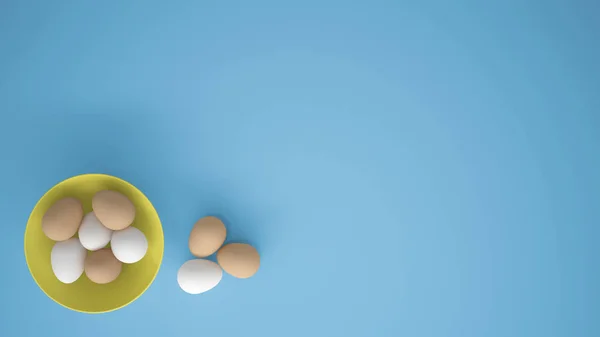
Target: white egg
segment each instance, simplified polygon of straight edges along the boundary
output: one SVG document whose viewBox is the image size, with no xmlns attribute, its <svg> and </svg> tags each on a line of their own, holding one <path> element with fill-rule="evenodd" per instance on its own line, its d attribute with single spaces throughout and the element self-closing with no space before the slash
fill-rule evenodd
<svg viewBox="0 0 600 337">
<path fill-rule="evenodd" d="M 68 284 L 75 282 L 82 274 L 84 270 L 84 264 L 87 253 L 86 249 L 81 244 L 78 238 L 72 238 L 65 241 L 57 242 L 53 247 L 51 251 L 51 263 L 52 269 L 56 277 L 62 282 Z"/>
<path fill-rule="evenodd" d="M 99 221 L 94 212 L 89 212 L 91 213 L 86 214 L 80 226 L 78 233 L 81 244 L 88 250 L 95 251 L 105 247 L 110 242 L 112 234 L 112 230 L 108 229 Z"/>
<path fill-rule="evenodd" d="M 136 228 L 130 226 L 125 229 L 113 232 L 111 240 L 111 248 L 116 258 L 123 263 L 134 263 L 140 261 L 146 254 L 148 246 L 147 240 L 144 234 Z"/>
<path fill-rule="evenodd" d="M 199 294 L 212 289 L 221 281 L 223 272 L 220 266 L 212 261 L 201 259 L 196 259 L 185 262 L 178 271 L 177 280 L 182 290 L 190 294 Z"/>
</svg>

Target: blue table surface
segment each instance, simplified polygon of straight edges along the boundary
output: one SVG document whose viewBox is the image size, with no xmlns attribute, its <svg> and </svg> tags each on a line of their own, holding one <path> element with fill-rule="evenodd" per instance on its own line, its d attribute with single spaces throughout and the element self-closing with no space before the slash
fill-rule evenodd
<svg viewBox="0 0 600 337">
<path fill-rule="evenodd" d="M 598 41 L 600 3 L 581 0 L 427 1 L 54 1 L 0 0 L 0 267 L 0 336 L 259 336 L 341 336 L 572 337 L 600 335 L 600 279 L 597 260 L 600 250 L 600 45 Z M 55 183 L 74 175 L 93 172 L 116 175 L 138 186 L 155 205 L 165 228 L 165 254 L 160 273 L 148 291 L 133 304 L 110 314 L 88 315 L 66 310 L 45 296 L 30 277 L 22 251 L 25 223 L 36 201 Z M 193 222 L 208 213 L 222 216 L 230 228 L 228 241 L 253 243 L 262 255 L 261 269 L 253 279 L 241 280 L 228 276 L 211 292 L 191 297 L 179 289 L 175 276 L 180 265 L 191 257 L 186 243 Z"/>
</svg>

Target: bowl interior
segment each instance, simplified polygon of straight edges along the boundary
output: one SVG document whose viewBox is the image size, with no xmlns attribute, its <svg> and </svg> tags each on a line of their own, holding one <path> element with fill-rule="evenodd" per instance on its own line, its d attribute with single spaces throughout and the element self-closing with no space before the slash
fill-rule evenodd
<svg viewBox="0 0 600 337">
<path fill-rule="evenodd" d="M 89 313 L 100 313 L 118 309 L 130 303 L 140 296 L 151 284 L 159 270 L 163 255 L 164 247 L 164 239 L 161 223 L 156 211 L 144 194 L 128 182 L 112 176 L 100 174 L 87 174 L 73 177 L 61 182 L 48 191 L 39 201 L 32 212 L 28 221 L 25 233 L 25 256 L 30 271 L 38 286 L 51 298 L 58 303 L 72 310 Z M 96 192 L 107 189 L 115 190 L 124 194 L 134 203 L 136 210 L 136 216 L 133 225 L 144 233 L 148 241 L 148 252 L 141 261 L 133 264 L 123 264 L 122 272 L 116 280 L 108 284 L 101 285 L 91 282 L 84 274 L 75 282 L 71 284 L 63 284 L 53 274 L 50 259 L 51 250 L 55 242 L 45 236 L 41 228 L 41 219 L 49 207 L 58 200 L 65 197 L 77 197 L 83 204 L 85 213 L 92 211 L 91 202 L 93 196 Z"/>
</svg>

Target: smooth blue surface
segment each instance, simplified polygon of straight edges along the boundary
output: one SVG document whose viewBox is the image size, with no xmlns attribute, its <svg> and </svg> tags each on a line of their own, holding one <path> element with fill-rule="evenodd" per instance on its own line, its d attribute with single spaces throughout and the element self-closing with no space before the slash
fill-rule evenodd
<svg viewBox="0 0 600 337">
<path fill-rule="evenodd" d="M 599 336 L 600 170 L 600 47 L 597 39 L 599 4 L 593 1 L 360 1 L 238 1 L 32 1 L 0 0 L 0 238 L 0 336 L 259 336 L 460 336 Z M 111 173 L 132 182 L 147 194 L 162 217 L 166 239 L 164 263 L 155 283 L 137 302 L 115 313 L 91 316 L 68 311 L 48 299 L 30 278 L 23 255 L 23 227 L 34 204 L 45 191 L 66 177 L 89 172 Z M 176 270 L 190 257 L 186 242 L 192 224 L 207 213 L 223 216 L 230 230 L 229 240 L 255 244 L 262 255 L 262 268 L 253 280 L 237 280 L 227 276 L 215 290 L 197 297 L 184 294 L 176 284 Z"/>
</svg>

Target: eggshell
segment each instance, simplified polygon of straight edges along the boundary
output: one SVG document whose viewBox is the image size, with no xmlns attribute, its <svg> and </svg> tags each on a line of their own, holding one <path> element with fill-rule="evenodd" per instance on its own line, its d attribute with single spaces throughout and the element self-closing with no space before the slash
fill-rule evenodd
<svg viewBox="0 0 600 337">
<path fill-rule="evenodd" d="M 184 263 L 180 268 L 177 275 L 177 281 L 182 290 L 190 294 L 199 294 L 212 289 L 222 280 L 222 269 L 215 263 L 211 261 L 202 259 L 193 259 L 195 260 L 190 260 Z"/>
<path fill-rule="evenodd" d="M 233 243 L 223 246 L 217 253 L 217 260 L 220 266 L 228 273 L 237 278 L 248 278 L 254 275 L 258 271 L 260 264 L 260 257 L 256 249 L 250 245 L 238 243 Z"/>
<path fill-rule="evenodd" d="M 207 216 L 197 221 L 193 227 L 189 239 L 189 248 L 192 254 L 197 257 L 206 257 L 211 255 L 217 251 L 223 244 L 226 238 L 226 228 L 222 221 L 216 217 L 212 216 Z"/>
<path fill-rule="evenodd" d="M 87 277 L 93 282 L 99 284 L 105 284 L 113 281 L 120 275 L 122 268 L 122 263 L 115 258 L 111 249 L 105 248 L 89 254 L 85 260 L 84 270 Z"/>
<path fill-rule="evenodd" d="M 69 239 L 74 236 L 78 229 L 83 217 L 83 208 L 81 203 L 77 198 L 67 197 L 56 202 L 47 210 L 42 219 L 42 230 L 47 237 L 55 241 L 64 241 Z"/>
<path fill-rule="evenodd" d="M 123 230 L 113 232 L 111 240 L 111 249 L 117 259 L 124 263 L 133 263 L 137 262 L 143 258 L 147 251 L 148 246 L 148 242 L 144 234 L 138 229 L 134 227 L 129 227 Z"/>
<path fill-rule="evenodd" d="M 86 256 L 86 249 L 81 244 L 78 238 L 72 238 L 65 241 L 55 243 L 51 251 L 51 264 L 53 272 L 59 281 L 68 284 L 75 282 L 82 274 L 84 270 L 84 263 Z"/>
<path fill-rule="evenodd" d="M 84 216 L 84 217 L 78 232 L 79 239 L 82 245 L 88 250 L 95 251 L 105 247 L 110 242 L 112 234 L 112 230 L 105 227 L 97 218 L 94 213 L 95 212 L 90 212 Z"/>
<path fill-rule="evenodd" d="M 135 216 L 135 206 L 126 196 L 116 191 L 108 190 L 102 190 L 104 191 L 97 192 L 92 199 L 92 207 L 96 216 L 104 226 L 112 230 L 123 230 L 133 223 Z"/>
</svg>

